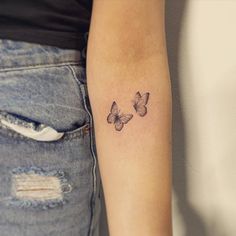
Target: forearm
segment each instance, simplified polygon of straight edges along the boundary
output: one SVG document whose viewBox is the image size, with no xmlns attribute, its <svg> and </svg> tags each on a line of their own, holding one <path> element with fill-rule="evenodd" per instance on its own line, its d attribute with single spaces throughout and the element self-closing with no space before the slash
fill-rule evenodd
<svg viewBox="0 0 236 236">
<path fill-rule="evenodd" d="M 114 22 L 111 22 L 111 29 L 106 25 L 109 35 L 99 35 L 98 31 L 91 27 L 89 43 L 87 72 L 89 93 L 95 125 L 96 140 L 99 162 L 103 184 L 108 217 L 110 236 L 160 236 L 171 236 L 171 91 L 162 22 L 159 29 L 147 37 L 142 30 L 147 29 L 141 25 L 133 32 L 126 32 Z M 114 100 L 120 111 L 118 118 L 123 114 L 131 114 L 132 118 L 120 128 L 116 121 L 109 123 L 107 118 L 111 111 Z M 137 92 L 141 94 L 149 93 L 149 98 L 145 106 L 148 111 L 144 115 L 143 110 L 136 109 L 133 101 Z"/>
</svg>

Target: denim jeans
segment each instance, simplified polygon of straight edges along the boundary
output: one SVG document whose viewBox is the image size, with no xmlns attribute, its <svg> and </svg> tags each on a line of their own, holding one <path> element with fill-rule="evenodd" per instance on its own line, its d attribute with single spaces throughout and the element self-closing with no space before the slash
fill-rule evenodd
<svg viewBox="0 0 236 236">
<path fill-rule="evenodd" d="M 100 192 L 101 184 L 97 158 L 92 112 L 88 96 L 84 55 L 80 50 L 63 49 L 55 47 L 25 42 L 2 39 L 0 43 L 0 236 L 99 236 L 100 198 Z"/>
</svg>

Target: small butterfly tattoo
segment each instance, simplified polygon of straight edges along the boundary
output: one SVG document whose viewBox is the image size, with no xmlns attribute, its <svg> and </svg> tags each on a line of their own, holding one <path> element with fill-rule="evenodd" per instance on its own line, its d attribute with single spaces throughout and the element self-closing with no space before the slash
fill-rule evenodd
<svg viewBox="0 0 236 236">
<path fill-rule="evenodd" d="M 146 115 L 147 113 L 147 109 L 146 105 L 149 99 L 149 97 L 150 93 L 148 92 L 144 93 L 141 97 L 141 95 L 139 91 L 135 94 L 135 99 L 131 101 L 133 102 L 133 106 L 137 114 L 142 117 Z"/>
<path fill-rule="evenodd" d="M 109 123 L 113 123 L 115 125 L 115 129 L 118 131 L 121 131 L 124 125 L 125 124 L 132 119 L 133 115 L 131 114 L 122 114 L 124 113 L 119 114 L 120 112 L 120 110 L 118 110 L 118 107 L 115 101 L 112 104 L 110 112 L 108 116 L 107 117 L 107 122 Z"/>
</svg>

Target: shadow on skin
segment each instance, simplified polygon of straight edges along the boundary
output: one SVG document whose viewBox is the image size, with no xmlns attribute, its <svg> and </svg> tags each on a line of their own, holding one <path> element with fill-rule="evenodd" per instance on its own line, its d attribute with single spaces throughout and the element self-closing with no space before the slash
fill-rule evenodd
<svg viewBox="0 0 236 236">
<path fill-rule="evenodd" d="M 173 186 L 177 199 L 177 206 L 183 218 L 185 230 L 185 236 L 207 236 L 205 224 L 197 212 L 191 205 L 188 199 L 188 193 L 187 188 L 188 184 L 186 164 L 187 162 L 186 149 L 185 126 L 182 110 L 180 85 L 179 66 L 180 36 L 182 25 L 182 18 L 184 14 L 187 4 L 187 0 L 166 0 L 166 26 L 168 55 L 170 71 L 172 83 L 173 107 Z"/>
</svg>

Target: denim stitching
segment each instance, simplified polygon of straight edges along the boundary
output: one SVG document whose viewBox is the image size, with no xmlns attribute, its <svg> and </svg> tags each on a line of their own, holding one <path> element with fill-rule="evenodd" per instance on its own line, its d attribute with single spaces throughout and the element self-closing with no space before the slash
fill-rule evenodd
<svg viewBox="0 0 236 236">
<path fill-rule="evenodd" d="M 93 171 L 93 193 L 91 199 L 91 211 L 92 209 L 91 216 L 91 220 L 89 234 L 87 235 L 92 236 L 92 230 L 94 215 L 95 205 L 94 207 L 95 196 L 96 196 L 95 194 L 97 190 L 96 182 L 97 184 L 96 174 L 97 162 L 95 154 L 93 150 L 93 145 L 94 145 L 93 141 L 93 137 L 92 128 L 90 130 L 90 148 L 93 158 L 94 163 L 92 173 Z M 89 116 L 90 120 L 91 127 L 92 127 L 93 121 L 92 116 L 86 104 L 85 92 L 84 87 L 81 86 L 86 86 L 86 84 L 82 84 L 77 77 L 75 72 L 73 68 L 70 65 L 70 69 L 73 71 L 73 75 L 75 79 L 80 86 L 79 86 L 82 91 L 83 88 L 83 93 L 81 90 L 84 105 L 85 109 L 87 112 Z"/>
<path fill-rule="evenodd" d="M 83 96 L 83 95 L 81 91 L 80 86 L 77 86 L 81 84 L 81 83 L 77 78 L 76 73 L 72 66 L 71 65 L 67 65 L 67 67 L 72 74 L 72 75 L 74 79 L 73 80 L 74 85 L 78 88 L 80 95 L 77 95 L 77 92 L 76 94 L 79 100 L 84 97 Z M 85 106 L 84 107 L 86 110 Z"/>
<path fill-rule="evenodd" d="M 92 127 L 90 130 L 90 147 L 94 160 L 93 177 L 94 175 L 93 190 L 93 195 L 91 201 L 92 209 L 91 218 L 91 222 L 89 235 L 92 236 L 92 229 L 94 217 L 94 213 L 95 207 L 94 203 L 95 199 L 95 194 L 97 190 L 97 188 L 96 183 L 97 185 L 96 172 L 97 162 L 95 154 L 93 148 L 93 138 Z M 90 119 L 91 127 L 93 123 L 92 119 L 92 116 L 87 107 L 85 99 L 85 95 L 83 93 L 83 99 L 85 104 L 85 108 L 87 111 L 89 115 Z"/>
</svg>

